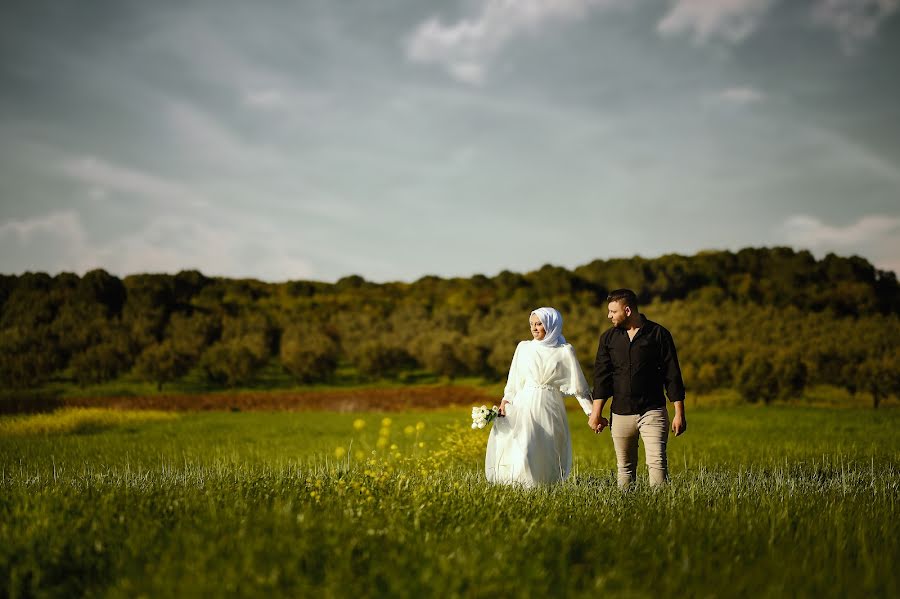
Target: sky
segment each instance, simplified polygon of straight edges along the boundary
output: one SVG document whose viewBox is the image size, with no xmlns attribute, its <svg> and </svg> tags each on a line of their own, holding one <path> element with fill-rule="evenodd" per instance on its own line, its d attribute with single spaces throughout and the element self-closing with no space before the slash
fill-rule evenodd
<svg viewBox="0 0 900 599">
<path fill-rule="evenodd" d="M 331 281 L 353 274 L 379 282 L 534 270 L 547 263 L 570 268 L 599 259 L 773 246 L 864 257 L 883 270 L 900 269 L 900 0 L 274 0 L 269 2 L 92 0 L 6 1 L 0 25 L 0 273 L 86 271 L 99 267 L 117 275 L 197 269 L 206 274 L 277 281 L 304 279 Z"/>
</svg>

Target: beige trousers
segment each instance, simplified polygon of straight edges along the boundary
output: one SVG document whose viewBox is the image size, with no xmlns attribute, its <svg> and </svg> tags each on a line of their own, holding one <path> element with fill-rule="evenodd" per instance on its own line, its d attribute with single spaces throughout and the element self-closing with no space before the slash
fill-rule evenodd
<svg viewBox="0 0 900 599">
<path fill-rule="evenodd" d="M 654 487 L 667 483 L 668 477 L 666 448 L 669 428 L 669 419 L 667 409 L 663 407 L 642 414 L 628 415 L 612 414 L 611 431 L 617 457 L 618 481 L 619 488 L 626 488 L 635 482 L 636 477 L 638 456 L 638 442 L 641 437 L 644 442 L 646 461 L 649 473 L 650 485 Z"/>
</svg>

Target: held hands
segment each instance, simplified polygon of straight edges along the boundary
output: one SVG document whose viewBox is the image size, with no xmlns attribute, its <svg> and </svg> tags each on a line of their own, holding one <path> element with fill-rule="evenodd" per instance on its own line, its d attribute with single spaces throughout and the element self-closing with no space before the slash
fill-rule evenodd
<svg viewBox="0 0 900 599">
<path fill-rule="evenodd" d="M 608 420 L 599 413 L 592 413 L 589 418 L 588 423 L 589 427 L 597 433 L 601 433 L 609 424 Z"/>
</svg>

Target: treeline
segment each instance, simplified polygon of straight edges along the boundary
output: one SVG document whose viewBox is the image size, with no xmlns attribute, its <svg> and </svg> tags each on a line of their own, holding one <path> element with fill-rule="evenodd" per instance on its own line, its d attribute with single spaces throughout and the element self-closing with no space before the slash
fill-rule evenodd
<svg viewBox="0 0 900 599">
<path fill-rule="evenodd" d="M 253 381 L 263 368 L 277 366 L 301 383 L 330 380 L 339 366 L 352 366 L 361 378 L 400 379 L 417 369 L 448 377 L 469 376 L 503 379 L 517 340 L 529 337 L 526 320 L 532 307 L 554 305 L 564 313 L 566 337 L 575 345 L 588 377 L 599 333 L 607 327 L 605 297 L 612 288 L 627 287 L 637 290 L 646 314 L 671 329 L 676 340 L 689 390 L 700 392 L 735 387 L 751 401 L 793 396 L 808 385 L 824 383 L 872 393 L 876 399 L 898 392 L 900 287 L 894 274 L 877 270 L 863 258 L 828 255 L 820 261 L 807 252 L 774 248 L 601 261 L 569 270 L 548 265 L 530 273 L 446 279 L 428 276 L 413 283 L 372 283 L 353 275 L 334 284 L 306 281 L 278 283 L 207 277 L 193 270 L 171 275 L 141 274 L 120 279 L 99 269 L 83 275 L 31 273 L 0 277 L 0 382 L 4 388 L 35 388 L 51 380 L 72 380 L 84 386 L 129 376 L 164 385 L 190 374 L 202 377 L 211 387 L 244 385 Z"/>
</svg>

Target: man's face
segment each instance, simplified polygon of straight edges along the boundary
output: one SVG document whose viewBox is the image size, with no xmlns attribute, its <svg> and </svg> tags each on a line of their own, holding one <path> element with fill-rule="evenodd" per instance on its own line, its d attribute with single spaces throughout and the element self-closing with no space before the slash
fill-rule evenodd
<svg viewBox="0 0 900 599">
<path fill-rule="evenodd" d="M 618 301 L 611 301 L 608 305 L 608 318 L 615 327 L 621 327 L 631 314 L 631 309 Z"/>
</svg>

